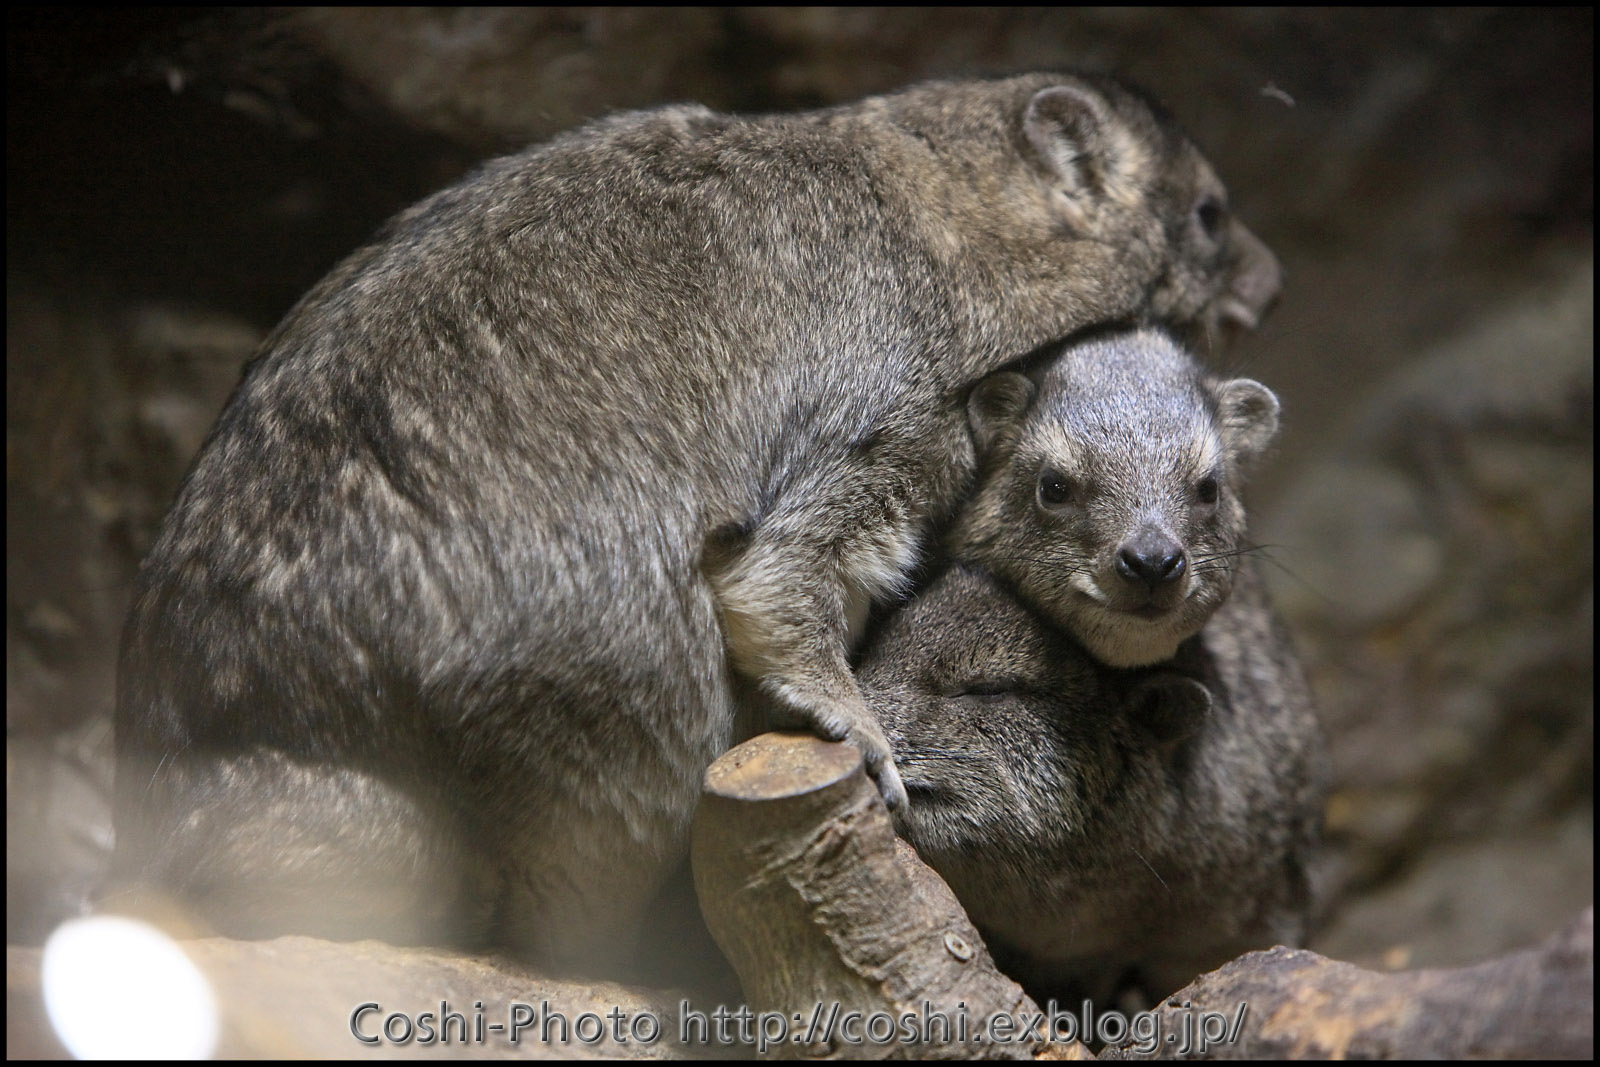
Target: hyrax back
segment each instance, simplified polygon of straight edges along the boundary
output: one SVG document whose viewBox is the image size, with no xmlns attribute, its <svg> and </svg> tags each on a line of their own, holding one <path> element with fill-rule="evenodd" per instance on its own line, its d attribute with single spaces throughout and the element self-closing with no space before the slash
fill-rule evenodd
<svg viewBox="0 0 1600 1067">
<path fill-rule="evenodd" d="M 1152 316 L 1202 326 L 1254 319 L 1276 294 L 1279 272 L 1270 252 L 1226 213 L 1223 188 L 1193 145 L 1141 100 L 1107 80 L 1033 74 L 999 81 L 935 83 L 817 113 L 741 119 L 690 106 L 618 115 L 499 161 L 400 215 L 299 302 L 254 359 L 194 464 L 140 574 L 124 637 L 118 694 L 119 874 L 176 888 L 226 932 L 296 929 L 428 939 L 445 927 L 500 939 L 549 962 L 603 971 L 624 948 L 662 871 L 681 855 L 702 771 L 730 740 L 738 672 L 792 721 L 859 743 L 891 804 L 904 792 L 846 661 L 856 622 L 914 563 L 923 529 L 952 510 L 972 475 L 963 399 L 975 381 L 1022 354 L 1090 324 Z"/>
<path fill-rule="evenodd" d="M 1112 333 L 1069 346 L 1042 370 L 1037 383 L 1013 371 L 993 376 L 975 389 L 969 407 L 983 470 L 980 490 L 959 521 L 952 552 L 962 560 L 983 565 L 1110 666 L 1145 666 L 1171 658 L 1180 642 L 1196 633 L 1228 595 L 1244 541 L 1245 517 L 1239 492 L 1245 465 L 1269 443 L 1277 428 L 1278 402 L 1267 388 L 1250 379 L 1214 380 L 1165 333 L 1148 330 Z"/>
</svg>

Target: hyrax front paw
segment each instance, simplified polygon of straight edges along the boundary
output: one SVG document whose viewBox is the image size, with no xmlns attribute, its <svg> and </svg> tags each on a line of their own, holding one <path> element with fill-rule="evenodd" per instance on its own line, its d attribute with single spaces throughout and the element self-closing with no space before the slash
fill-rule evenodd
<svg viewBox="0 0 1600 1067">
<path fill-rule="evenodd" d="M 871 727 L 872 739 L 852 733 L 852 738 L 863 751 L 866 770 L 876 783 L 890 811 L 897 812 L 905 810 L 908 804 L 908 796 L 885 739 L 876 727 Z"/>
<path fill-rule="evenodd" d="M 890 811 L 902 811 L 908 803 L 907 793 L 893 760 L 887 740 L 860 700 L 852 709 L 834 703 L 822 704 L 781 685 L 777 687 L 778 710 L 774 711 L 775 725 L 790 726 L 811 731 L 826 740 L 850 742 L 862 751 L 866 770 L 875 782 Z"/>
</svg>

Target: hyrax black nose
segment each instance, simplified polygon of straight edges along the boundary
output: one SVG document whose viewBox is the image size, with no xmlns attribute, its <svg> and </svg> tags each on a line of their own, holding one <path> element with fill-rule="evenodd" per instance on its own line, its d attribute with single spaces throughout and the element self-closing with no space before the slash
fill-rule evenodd
<svg viewBox="0 0 1600 1067">
<path fill-rule="evenodd" d="M 1157 530 L 1144 530 L 1119 547 L 1115 565 L 1118 575 L 1125 581 L 1142 585 L 1153 591 L 1160 585 L 1178 580 L 1184 573 L 1186 565 L 1182 547 L 1171 538 Z"/>
</svg>

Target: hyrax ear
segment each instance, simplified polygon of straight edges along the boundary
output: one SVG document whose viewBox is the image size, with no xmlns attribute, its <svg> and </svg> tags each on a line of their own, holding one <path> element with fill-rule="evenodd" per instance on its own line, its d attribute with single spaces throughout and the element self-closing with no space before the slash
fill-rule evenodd
<svg viewBox="0 0 1600 1067">
<path fill-rule="evenodd" d="M 1212 708 L 1213 700 L 1210 690 L 1200 682 L 1174 671 L 1160 670 L 1141 678 L 1132 685 L 1127 695 L 1128 709 L 1135 722 L 1141 725 L 1160 743 L 1175 742 L 1193 734 L 1203 725 Z"/>
<path fill-rule="evenodd" d="M 1035 386 L 1029 378 L 1017 372 L 1004 371 L 990 375 L 973 388 L 967 403 L 968 419 L 976 451 L 980 460 L 988 454 L 1001 434 L 1019 425 L 1035 394 Z"/>
<path fill-rule="evenodd" d="M 1259 382 L 1243 378 L 1220 382 L 1215 388 L 1223 439 L 1230 455 L 1237 462 L 1248 461 L 1261 453 L 1275 436 L 1279 423 L 1279 403 L 1274 393 Z"/>
<path fill-rule="evenodd" d="M 1156 169 L 1148 148 L 1104 97 L 1084 87 L 1058 85 L 1035 92 L 1024 112 L 1023 127 L 1026 143 L 1044 179 L 1071 199 L 1100 194 L 1131 208 L 1142 204 L 1144 178 Z"/>
<path fill-rule="evenodd" d="M 1112 161 L 1107 158 L 1110 148 L 1112 120 L 1106 103 L 1089 91 L 1072 86 L 1060 85 L 1040 90 L 1031 98 L 1024 113 L 1023 126 L 1025 137 L 1047 179 L 1069 195 L 1093 190 L 1100 174 L 1108 170 Z"/>
</svg>

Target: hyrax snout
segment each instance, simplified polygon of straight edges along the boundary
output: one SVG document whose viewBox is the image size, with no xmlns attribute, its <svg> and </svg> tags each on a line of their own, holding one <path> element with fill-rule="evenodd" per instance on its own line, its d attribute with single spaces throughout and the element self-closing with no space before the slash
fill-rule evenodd
<svg viewBox="0 0 1600 1067">
<path fill-rule="evenodd" d="M 1118 577 L 1125 581 L 1134 591 L 1152 597 L 1158 592 L 1171 588 L 1173 583 L 1185 576 L 1186 566 L 1184 547 L 1158 526 L 1146 525 L 1139 532 L 1116 549 L 1115 568 Z"/>
<path fill-rule="evenodd" d="M 1277 428 L 1278 403 L 1272 391 L 1250 379 L 1215 380 L 1166 333 L 1149 329 L 1109 334 L 1070 345 L 1032 377 L 1005 371 L 978 385 L 968 405 L 983 475 L 979 493 L 957 527 L 954 553 L 983 564 L 1110 666 L 1135 667 L 1169 659 L 1182 641 L 1196 633 L 1228 595 L 1246 529 L 1239 490 L 1247 465 L 1270 442 Z"/>
</svg>

